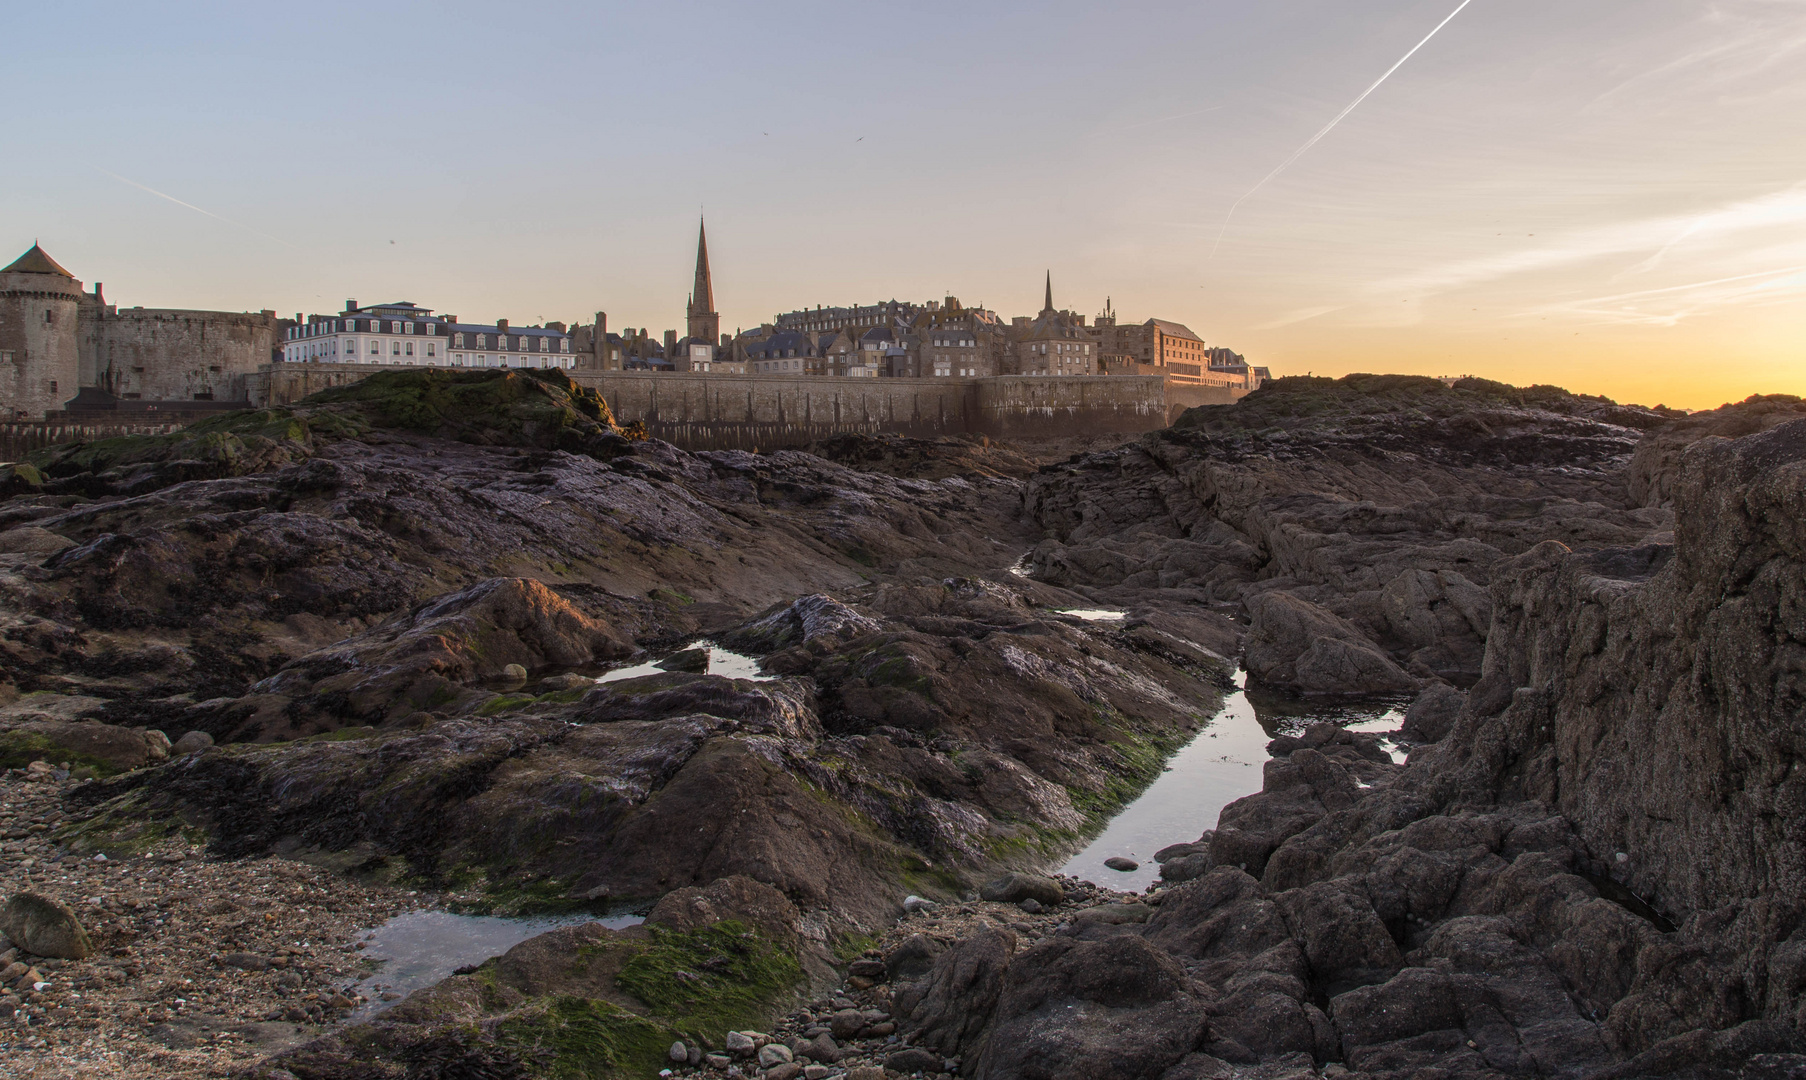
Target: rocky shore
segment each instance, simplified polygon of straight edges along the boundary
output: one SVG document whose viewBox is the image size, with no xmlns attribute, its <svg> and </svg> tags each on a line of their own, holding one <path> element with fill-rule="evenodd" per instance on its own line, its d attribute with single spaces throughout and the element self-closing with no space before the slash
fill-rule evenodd
<svg viewBox="0 0 1806 1080">
<path fill-rule="evenodd" d="M 961 441 L 839 440 L 815 452 L 686 454 L 617 429 L 602 402 L 553 375 L 389 375 L 282 411 L 223 418 L 173 436 L 54 451 L 0 478 L 0 644 L 8 675 L 0 721 L 6 891 L 64 902 L 95 939 L 92 956 L 46 967 L 13 992 L 9 1068 L 314 1078 L 690 1075 L 879 1080 L 882 1071 L 979 1077 L 1788 1076 L 1803 1068 L 1801 725 L 1795 683 L 1806 406 L 1775 397 L 1688 417 L 1536 388 L 1392 377 L 1284 380 L 1136 441 L 1036 467 L 1019 450 Z M 1141 790 L 1217 710 L 1238 658 L 1257 692 L 1302 712 L 1358 694 L 1407 701 L 1401 766 L 1371 736 L 1324 724 L 1287 729 L 1270 743 L 1262 790 L 1200 818 L 1160 854 L 1162 882 L 1141 896 L 1040 876 Z M 351 1026 L 358 932 L 401 910 L 455 904 L 502 912 L 641 910 L 642 926 L 575 925 L 535 938 Z M 723 673 L 720 649 L 758 660 Z"/>
</svg>

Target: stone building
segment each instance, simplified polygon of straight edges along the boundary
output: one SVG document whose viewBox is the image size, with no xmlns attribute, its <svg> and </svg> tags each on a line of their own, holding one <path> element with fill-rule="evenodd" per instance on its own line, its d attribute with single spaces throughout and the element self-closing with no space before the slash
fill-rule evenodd
<svg viewBox="0 0 1806 1080">
<path fill-rule="evenodd" d="M 1032 320 L 1020 320 L 1016 330 L 1016 375 L 1084 375 L 1097 373 L 1096 346 L 1085 325 L 1085 317 L 1054 308 L 1051 290 L 1051 275 L 1049 271 L 1043 310 Z"/>
<path fill-rule="evenodd" d="M 774 321 L 774 329 L 816 332 L 847 330 L 857 337 L 866 330 L 880 326 L 892 327 L 910 322 L 927 308 L 923 305 L 894 300 L 862 306 L 804 309 L 778 315 Z"/>
<path fill-rule="evenodd" d="M 1241 356 L 1225 348 L 1207 346 L 1201 337 L 1184 325 L 1169 320 L 1149 319 L 1142 323 L 1120 324 L 1107 298 L 1105 309 L 1088 329 L 1097 346 L 1101 374 L 1162 374 L 1176 383 L 1256 390 L 1267 369 L 1250 367 Z"/>
<path fill-rule="evenodd" d="M 281 360 L 292 363 L 343 363 L 408 366 L 573 368 L 578 360 L 565 324 L 555 321 L 542 326 L 513 327 L 505 318 L 493 324 L 463 324 L 455 315 L 439 315 L 410 301 L 364 306 L 348 299 L 344 311 L 331 315 L 297 316 L 296 324 L 286 331 Z"/>
<path fill-rule="evenodd" d="M 759 339 L 745 341 L 742 348 L 748 372 L 755 374 L 773 374 L 788 375 L 819 374 L 819 352 L 815 335 L 793 331 L 778 331 Z"/>
<path fill-rule="evenodd" d="M 913 336 L 918 340 L 916 373 L 922 377 L 988 377 L 1001 373 L 1003 355 L 1013 346 L 996 314 L 982 308 L 966 309 L 955 296 L 947 296 L 942 305 L 931 305 L 915 320 Z"/>
<path fill-rule="evenodd" d="M 0 416 L 38 418 L 61 408 L 82 387 L 97 388 L 105 399 L 154 402 L 247 400 L 247 378 L 272 358 L 280 325 L 273 312 L 237 313 L 180 309 L 118 308 L 107 303 L 99 282 L 91 293 L 36 244 L 0 273 Z"/>
<path fill-rule="evenodd" d="M 79 384 L 80 363 L 78 329 L 84 294 L 80 282 L 35 245 L 0 273 L 0 406 L 6 418 L 40 418 L 73 396 Z"/>
</svg>

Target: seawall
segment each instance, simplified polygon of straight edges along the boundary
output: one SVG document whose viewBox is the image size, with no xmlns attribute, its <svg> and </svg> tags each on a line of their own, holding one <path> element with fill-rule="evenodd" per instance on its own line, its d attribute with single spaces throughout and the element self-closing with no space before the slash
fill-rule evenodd
<svg viewBox="0 0 1806 1080">
<path fill-rule="evenodd" d="M 1005 376 L 981 378 L 900 378 L 790 377 L 625 371 L 571 371 L 572 379 L 601 393 L 620 422 L 642 422 L 651 435 L 689 450 L 726 449 L 764 450 L 800 446 L 829 435 L 891 433 L 919 437 L 968 434 L 1005 438 L 1134 434 L 1164 427 L 1184 409 L 1201 404 L 1231 403 L 1244 393 L 1239 388 L 1178 384 L 1158 375 L 1094 376 Z M 324 388 L 355 382 L 389 365 L 311 364 L 268 364 L 249 380 L 253 405 L 287 405 Z"/>
</svg>

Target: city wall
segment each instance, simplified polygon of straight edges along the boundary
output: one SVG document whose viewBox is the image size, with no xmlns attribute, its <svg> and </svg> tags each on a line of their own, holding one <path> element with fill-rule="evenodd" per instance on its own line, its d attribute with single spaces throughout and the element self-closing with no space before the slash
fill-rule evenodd
<svg viewBox="0 0 1806 1080">
<path fill-rule="evenodd" d="M 278 337 L 278 321 L 270 313 L 237 313 L 174 309 L 116 308 L 87 305 L 82 313 L 81 386 L 95 386 L 123 399 L 166 400 L 248 400 L 247 380 L 269 362 Z"/>
<path fill-rule="evenodd" d="M 571 371 L 572 379 L 601 393 L 620 422 L 641 421 L 652 436 L 691 450 L 723 449 L 766 450 L 805 445 L 817 439 L 842 433 L 890 433 L 918 437 L 967 434 L 1019 438 L 1133 434 L 1164 427 L 1184 409 L 1200 404 L 1228 404 L 1243 394 L 1238 388 L 1174 384 L 1159 376 L 1006 376 L 983 378 L 898 378 L 792 377 L 623 371 Z M 247 381 L 252 405 L 285 405 L 328 387 L 351 384 L 389 365 L 297 363 L 267 365 Z"/>
</svg>

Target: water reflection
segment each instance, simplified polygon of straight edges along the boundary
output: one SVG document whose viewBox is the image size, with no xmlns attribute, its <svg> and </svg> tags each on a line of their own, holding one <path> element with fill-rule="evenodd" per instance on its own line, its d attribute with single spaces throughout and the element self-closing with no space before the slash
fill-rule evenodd
<svg viewBox="0 0 1806 1080">
<path fill-rule="evenodd" d="M 437 983 L 461 967 L 478 964 L 503 953 L 520 942 L 561 926 L 598 922 L 617 930 L 643 922 L 641 915 L 626 915 L 598 918 L 590 914 L 517 918 L 464 915 L 434 910 L 419 910 L 399 915 L 366 932 L 363 959 L 379 965 L 373 973 L 358 983 L 358 990 L 369 999 L 348 1017 L 353 1021 L 365 1019 L 390 1007 L 413 991 Z"/>
<path fill-rule="evenodd" d="M 1251 683 L 1239 668 L 1234 678 L 1238 689 L 1226 696 L 1221 710 L 1191 742 L 1170 758 L 1163 773 L 1138 798 L 1116 814 L 1092 842 L 1060 868 L 1060 872 L 1122 890 L 1142 889 L 1159 879 L 1153 854 L 1169 845 L 1194 841 L 1205 831 L 1215 828 L 1222 806 L 1261 789 L 1267 742 L 1280 735 L 1296 735 L 1315 723 L 1328 721 L 1358 731 L 1393 731 L 1403 720 L 1403 703 L 1389 700 L 1327 702 L 1283 695 Z M 1121 872 L 1104 867 L 1105 860 L 1120 855 L 1141 864 L 1135 871 Z M 1397 761 L 1403 758 L 1388 742 L 1381 742 Z"/>
<path fill-rule="evenodd" d="M 706 652 L 708 658 L 705 673 L 728 678 L 767 681 L 777 677 L 760 671 L 758 658 L 723 648 L 706 639 L 686 646 L 677 652 L 693 650 Z M 664 673 L 667 669 L 658 666 L 676 652 L 643 663 L 609 670 L 597 676 L 597 681 L 604 683 Z"/>
</svg>

